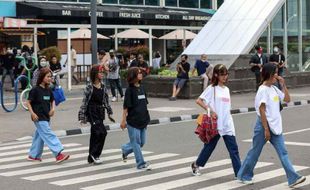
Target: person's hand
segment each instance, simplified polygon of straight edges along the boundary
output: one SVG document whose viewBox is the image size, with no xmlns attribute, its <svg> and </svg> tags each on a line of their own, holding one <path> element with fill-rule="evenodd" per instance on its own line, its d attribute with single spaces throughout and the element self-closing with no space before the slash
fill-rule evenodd
<svg viewBox="0 0 310 190">
<path fill-rule="evenodd" d="M 126 122 L 124 121 L 122 121 L 120 125 L 120 126 L 123 131 L 126 127 Z"/>
<path fill-rule="evenodd" d="M 270 140 L 271 136 L 269 129 L 265 129 L 264 134 L 265 132 L 265 140 L 268 141 Z"/>
<path fill-rule="evenodd" d="M 111 116 L 113 115 L 108 115 L 109 120 L 114 123 L 115 123 L 115 119 Z"/>
<path fill-rule="evenodd" d="M 38 117 L 35 113 L 32 113 L 31 116 L 32 121 L 38 121 L 39 118 Z"/>
<path fill-rule="evenodd" d="M 53 116 L 55 111 L 53 110 L 55 109 L 51 109 L 49 112 L 49 116 L 52 117 Z"/>
<path fill-rule="evenodd" d="M 81 126 L 84 124 L 88 123 L 87 122 L 83 120 L 80 120 L 79 123 Z"/>
<path fill-rule="evenodd" d="M 217 115 L 216 112 L 211 111 L 211 116 L 213 119 L 217 119 Z"/>
</svg>

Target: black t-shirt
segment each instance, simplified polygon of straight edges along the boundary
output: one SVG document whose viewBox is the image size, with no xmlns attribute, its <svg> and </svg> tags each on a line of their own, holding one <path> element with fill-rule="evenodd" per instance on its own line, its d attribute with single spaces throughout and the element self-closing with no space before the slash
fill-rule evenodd
<svg viewBox="0 0 310 190">
<path fill-rule="evenodd" d="M 150 116 L 147 107 L 148 102 L 143 86 L 137 87 L 130 85 L 126 90 L 125 94 L 125 98 L 123 106 L 124 109 L 128 109 L 128 114 L 126 119 L 128 124 L 133 127 L 135 128 L 142 129 L 146 127 L 150 120 Z"/>
<path fill-rule="evenodd" d="M 141 67 L 146 69 L 147 70 L 148 70 L 148 64 L 144 61 L 142 62 L 138 61 L 134 61 L 136 62 L 132 62 L 130 66 L 131 67 Z M 142 70 L 143 77 L 144 77 L 148 74 L 147 71 L 146 71 Z"/>
<path fill-rule="evenodd" d="M 34 89 L 33 87 L 29 93 L 28 101 L 29 100 L 31 101 L 31 105 L 34 112 L 39 118 L 39 121 L 49 121 L 50 119 L 49 112 L 51 108 L 51 104 L 54 100 L 53 94 L 50 88 L 43 88 L 40 86 L 35 86 Z"/>
<path fill-rule="evenodd" d="M 56 64 L 50 63 L 50 67 L 51 71 L 61 70 L 61 65 L 59 61 L 58 64 L 57 62 Z"/>
<path fill-rule="evenodd" d="M 280 64 L 283 64 L 285 62 L 285 58 L 284 55 L 280 54 L 279 55 L 277 54 L 272 54 L 269 59 L 270 62 L 276 62 Z"/>
<path fill-rule="evenodd" d="M 183 63 L 183 62 L 177 64 L 181 64 L 181 65 L 185 71 L 185 73 L 180 70 L 182 69 L 178 69 L 178 71 L 177 78 L 188 79 L 189 79 L 189 77 L 188 73 L 190 69 L 190 64 L 187 62 Z"/>
<path fill-rule="evenodd" d="M 93 90 L 92 95 L 89 101 L 87 109 L 88 116 L 90 121 L 93 122 L 100 120 L 104 120 L 105 114 L 103 106 L 102 107 L 103 101 L 103 90 L 104 89 L 100 88 L 93 87 Z"/>
</svg>

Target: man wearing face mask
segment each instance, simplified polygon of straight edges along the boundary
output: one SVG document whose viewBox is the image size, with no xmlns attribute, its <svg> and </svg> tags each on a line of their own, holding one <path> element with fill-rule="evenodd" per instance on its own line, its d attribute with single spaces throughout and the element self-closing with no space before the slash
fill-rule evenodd
<svg viewBox="0 0 310 190">
<path fill-rule="evenodd" d="M 120 82 L 119 68 L 120 70 L 119 60 L 115 55 L 114 50 L 110 50 L 109 52 L 110 58 L 108 61 L 108 67 L 109 71 L 107 77 L 108 80 L 111 88 L 112 97 L 111 101 L 113 102 L 117 101 L 115 88 L 117 88 L 122 100 L 124 100 L 124 96 L 123 91 Z"/>
<path fill-rule="evenodd" d="M 184 55 L 181 55 L 181 62 L 180 62 L 176 65 L 176 69 L 178 73 L 177 76 L 176 80 L 174 82 L 173 87 L 173 91 L 172 96 L 168 99 L 171 101 L 175 101 L 177 96 L 182 88 L 183 88 L 185 84 L 189 78 L 190 65 L 187 61 L 188 57 L 186 54 L 182 54 Z"/>
<path fill-rule="evenodd" d="M 278 75 L 282 77 L 283 77 L 284 73 L 285 62 L 285 58 L 283 54 L 280 52 L 280 48 L 278 46 L 274 46 L 273 53 L 270 57 L 269 60 L 270 63 L 277 65 L 278 69 Z"/>
<path fill-rule="evenodd" d="M 251 71 L 255 73 L 256 83 L 256 90 L 257 92 L 261 79 L 260 74 L 262 66 L 266 63 L 268 62 L 268 58 L 263 54 L 263 48 L 261 46 L 257 45 L 258 46 L 255 46 L 256 53 L 252 56 L 250 61 L 249 63 L 251 67 Z"/>
</svg>

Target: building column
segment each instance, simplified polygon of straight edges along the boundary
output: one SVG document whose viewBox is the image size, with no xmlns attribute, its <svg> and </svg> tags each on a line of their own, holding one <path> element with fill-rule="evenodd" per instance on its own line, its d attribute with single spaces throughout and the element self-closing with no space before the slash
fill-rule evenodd
<svg viewBox="0 0 310 190">
<path fill-rule="evenodd" d="M 149 28 L 149 65 L 152 66 L 152 54 L 153 50 L 152 45 L 153 47 L 152 40 L 153 40 L 152 37 L 153 36 L 152 33 L 152 28 Z"/>
<path fill-rule="evenodd" d="M 115 42 L 114 40 L 115 44 L 115 52 L 118 48 L 118 38 L 117 34 L 118 32 L 118 28 L 115 28 L 115 33 L 114 31 L 115 35 L 114 38 Z"/>
<path fill-rule="evenodd" d="M 284 30 L 283 43 L 284 48 L 283 46 L 284 55 L 286 60 L 287 65 L 288 63 L 288 35 L 287 20 L 287 0 L 284 4 L 283 9 L 284 9 L 283 12 L 284 12 L 283 17 Z"/>
<path fill-rule="evenodd" d="M 37 38 L 38 32 L 37 27 L 34 27 L 34 35 L 33 42 L 34 52 L 36 63 L 37 65 L 38 63 L 38 59 L 37 55 L 38 51 L 38 44 L 37 40 L 38 42 Z"/>
<path fill-rule="evenodd" d="M 302 0 L 298 0 L 298 20 L 299 24 L 298 33 L 298 44 L 299 60 L 299 71 L 302 71 L 303 69 L 303 53 L 302 55 L 303 49 L 302 50 L 303 43 L 302 39 L 303 37 L 303 24 L 302 20 L 303 22 L 302 15 Z"/>
<path fill-rule="evenodd" d="M 72 79 L 71 74 L 72 76 L 71 69 L 71 60 L 72 62 L 71 57 L 71 29 L 69 26 L 67 29 L 67 61 L 68 77 L 68 90 L 70 91 L 72 90 L 71 77 Z"/>
</svg>

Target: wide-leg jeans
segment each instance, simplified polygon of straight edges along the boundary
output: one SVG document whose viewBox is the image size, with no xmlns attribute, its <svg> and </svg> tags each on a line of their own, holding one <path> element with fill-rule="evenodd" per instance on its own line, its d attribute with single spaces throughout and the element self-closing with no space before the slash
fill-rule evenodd
<svg viewBox="0 0 310 190">
<path fill-rule="evenodd" d="M 46 144 L 51 151 L 55 157 L 64 149 L 63 146 L 58 138 L 55 134 L 51 129 L 48 121 L 36 121 L 38 122 L 34 122 L 36 127 L 36 130 L 34 134 L 31 147 L 29 152 L 29 156 L 33 158 L 41 158 L 42 156 L 44 144 Z"/>
<path fill-rule="evenodd" d="M 253 176 L 254 176 L 253 171 L 260 155 L 264 145 L 266 144 L 265 138 L 264 129 L 261 122 L 261 118 L 257 116 L 257 119 L 254 131 L 253 142 L 252 146 L 247 155 L 238 173 L 238 179 L 242 181 L 248 181 L 252 180 Z M 288 180 L 288 184 L 290 185 L 296 181 L 297 179 L 301 177 L 294 169 L 290 160 L 288 156 L 288 153 L 285 146 L 284 141 L 283 135 L 275 135 L 271 132 L 270 131 L 271 135 L 270 142 L 276 150 L 277 153 L 283 167 L 286 173 L 287 178 Z"/>
<path fill-rule="evenodd" d="M 130 141 L 129 143 L 122 145 L 122 151 L 125 156 L 129 155 L 130 153 L 134 152 L 136 162 L 137 166 L 138 169 L 142 167 L 145 163 L 142 153 L 141 149 L 145 143 L 146 139 L 145 135 L 146 131 L 146 128 L 140 129 L 135 128 L 127 124 L 127 128 Z"/>
</svg>

